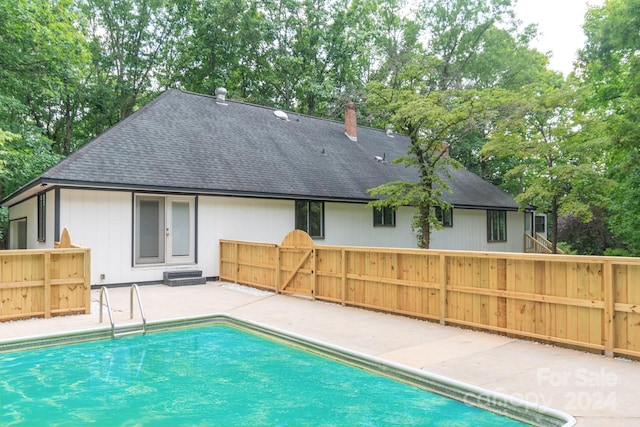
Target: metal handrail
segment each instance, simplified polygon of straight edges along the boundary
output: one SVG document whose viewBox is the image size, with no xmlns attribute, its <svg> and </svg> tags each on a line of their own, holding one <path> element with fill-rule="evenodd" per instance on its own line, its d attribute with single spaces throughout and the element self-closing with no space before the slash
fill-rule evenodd
<svg viewBox="0 0 640 427">
<path fill-rule="evenodd" d="M 104 285 L 103 287 L 102 285 L 100 295 L 100 310 L 99 323 L 102 323 L 103 317 L 103 296 L 105 297 L 111 326 L 111 335 L 113 339 L 115 336 L 115 326 L 111 306 L 107 289 Z"/>
<path fill-rule="evenodd" d="M 110 302 L 108 291 L 106 286 L 102 286 L 100 294 L 100 310 L 99 323 L 102 323 L 103 319 L 103 297 L 106 302 L 111 328 L 111 334 L 112 338 L 115 338 L 115 325 L 112 308 Z M 139 291 L 137 284 L 132 284 L 130 288 L 130 319 L 133 319 L 133 294 L 135 289 L 135 291 L 142 319 L 142 330 L 143 334 L 146 334 L 146 316 L 145 316 Z"/>
<path fill-rule="evenodd" d="M 142 318 L 142 322 L 143 334 L 146 334 L 146 318 L 144 312 L 140 295 L 138 286 L 135 283 L 130 286 L 130 319 L 133 319 L 133 293 L 135 289 L 135 291 L 139 306 L 140 312 Z"/>
</svg>

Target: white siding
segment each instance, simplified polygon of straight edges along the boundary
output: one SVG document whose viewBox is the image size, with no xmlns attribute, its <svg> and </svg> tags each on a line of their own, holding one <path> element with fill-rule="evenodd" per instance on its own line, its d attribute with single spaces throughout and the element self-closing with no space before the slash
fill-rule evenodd
<svg viewBox="0 0 640 427">
<path fill-rule="evenodd" d="M 523 252 L 524 212 L 507 212 L 507 242 L 487 242 L 487 215 L 485 210 L 459 209 L 453 209 L 453 227 L 433 231 L 430 249 L 488 251 L 497 252 Z"/>
<path fill-rule="evenodd" d="M 269 243 L 280 243 L 287 233 L 293 229 L 295 224 L 294 207 L 294 201 L 240 198 L 232 197 L 199 197 L 199 216 L 199 262 L 204 274 L 208 277 L 214 277 L 219 275 L 219 239 L 254 241 Z"/>
<path fill-rule="evenodd" d="M 27 218 L 27 249 L 32 249 L 53 248 L 54 244 L 54 233 L 55 201 L 55 191 L 48 191 L 46 194 L 46 234 L 44 243 L 37 240 L 38 232 L 38 214 L 37 197 L 33 197 L 11 207 L 9 215 L 9 220 L 23 218 Z"/>
<path fill-rule="evenodd" d="M 411 231 L 411 224 L 414 210 L 410 208 L 400 208 L 396 213 L 396 227 L 373 227 L 373 209 L 365 204 L 345 203 L 325 203 L 325 239 L 317 240 L 316 244 L 325 245 L 360 246 L 383 247 L 417 248 L 417 235 Z"/>
<path fill-rule="evenodd" d="M 91 284 L 128 283 L 162 279 L 162 274 L 147 268 L 132 268 L 132 254 L 132 194 L 127 192 L 61 189 L 60 194 L 60 229 L 68 228 L 71 237 L 72 243 L 91 248 L 92 265 L 91 270 Z M 104 274 L 104 281 L 99 277 Z"/>
<path fill-rule="evenodd" d="M 9 221 L 25 218 L 27 219 L 27 249 L 34 249 L 40 247 L 37 241 L 37 198 L 34 197 L 11 207 L 9 213 Z M 10 241 L 17 237 L 9 235 Z M 11 226 L 8 231 L 11 235 Z"/>
</svg>

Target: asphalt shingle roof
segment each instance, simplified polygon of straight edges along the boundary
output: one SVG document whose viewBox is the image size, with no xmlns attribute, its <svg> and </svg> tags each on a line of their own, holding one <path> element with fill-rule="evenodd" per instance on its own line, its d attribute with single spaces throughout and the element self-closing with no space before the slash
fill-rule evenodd
<svg viewBox="0 0 640 427">
<path fill-rule="evenodd" d="M 40 176 L 37 182 L 106 187 L 190 192 L 206 194 L 231 194 L 271 197 L 358 201 L 372 199 L 366 190 L 392 180 L 417 180 L 416 171 L 388 161 L 407 154 L 409 139 L 399 135 L 391 138 L 382 130 L 358 127 L 358 142 L 351 141 L 344 135 L 344 123 L 290 113 L 288 122 L 274 116 L 274 109 L 228 100 L 222 106 L 215 97 L 174 90 L 168 90 L 132 115 L 116 125 Z M 445 193 L 443 198 L 454 205 L 516 209 L 518 205 L 508 194 L 464 169 L 452 170 L 450 182 L 453 194 Z M 388 162 L 378 162 L 374 156 L 384 156 Z"/>
</svg>

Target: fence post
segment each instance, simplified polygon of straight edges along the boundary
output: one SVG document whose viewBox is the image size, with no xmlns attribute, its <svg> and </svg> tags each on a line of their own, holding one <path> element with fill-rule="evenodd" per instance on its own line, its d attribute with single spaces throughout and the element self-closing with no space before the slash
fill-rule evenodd
<svg viewBox="0 0 640 427">
<path fill-rule="evenodd" d="M 91 310 L 91 250 L 88 248 L 83 250 L 84 264 L 84 278 L 85 296 L 84 300 L 85 308 L 85 314 L 90 314 Z"/>
<path fill-rule="evenodd" d="M 341 302 L 342 306 L 346 306 L 347 290 L 347 271 L 348 271 L 346 250 L 343 248 L 341 249 L 342 269 L 342 275 L 341 279 L 342 291 L 342 300 Z"/>
<path fill-rule="evenodd" d="M 448 283 L 447 272 L 446 257 L 444 254 L 440 254 L 440 305 L 440 324 L 445 326 L 447 315 L 447 281 Z"/>
<path fill-rule="evenodd" d="M 613 263 L 609 260 L 604 260 L 603 265 L 603 273 L 602 277 L 604 290 L 604 307 L 603 320 L 604 326 L 605 356 L 610 357 L 614 357 L 615 339 L 615 296 L 613 288 Z"/>
<path fill-rule="evenodd" d="M 313 296 L 312 296 L 314 300 L 316 299 L 317 291 L 317 273 L 316 275 L 317 267 L 317 262 L 316 249 L 315 247 L 311 249 L 310 261 L 311 267 L 311 281 L 312 281 L 311 285 Z"/>
<path fill-rule="evenodd" d="M 51 318 L 51 267 L 52 269 L 51 260 L 51 251 L 45 251 L 43 255 L 44 269 L 44 302 L 43 300 L 44 308 L 44 318 Z"/>
<path fill-rule="evenodd" d="M 238 283 L 239 271 L 239 244 L 236 240 L 234 243 L 234 283 Z"/>
<path fill-rule="evenodd" d="M 275 285 L 275 290 L 276 294 L 280 294 L 281 272 L 281 258 L 280 247 L 279 245 L 275 245 L 276 255 L 275 260 L 276 258 Z"/>
</svg>

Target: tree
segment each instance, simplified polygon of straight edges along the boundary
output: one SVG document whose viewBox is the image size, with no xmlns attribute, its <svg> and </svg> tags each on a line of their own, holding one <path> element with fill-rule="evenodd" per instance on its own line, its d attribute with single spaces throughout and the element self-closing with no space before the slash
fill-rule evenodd
<svg viewBox="0 0 640 427">
<path fill-rule="evenodd" d="M 580 95 L 570 81 L 560 83 L 557 76 L 546 85 L 533 85 L 512 99 L 510 107 L 511 114 L 502 118 L 492 133 L 490 141 L 482 148 L 481 155 L 511 157 L 518 159 L 519 163 L 507 173 L 507 177 L 515 177 L 523 184 L 523 190 L 515 199 L 523 206 L 532 205 L 550 213 L 552 225 L 552 252 L 556 253 L 558 238 L 558 219 L 560 215 L 570 215 L 586 223 L 593 218 L 591 206 L 605 206 L 613 183 L 604 177 L 604 165 L 600 162 L 602 147 L 599 138 L 590 139 L 588 117 L 580 115 L 575 107 Z"/>
<path fill-rule="evenodd" d="M 445 179 L 447 167 L 456 163 L 445 154 L 458 145 L 473 140 L 477 144 L 484 139 L 486 130 L 491 124 L 501 92 L 498 88 L 501 82 L 513 82 L 517 73 L 507 80 L 502 80 L 512 70 L 504 64 L 524 64 L 503 59 L 513 54 L 512 47 L 518 50 L 523 38 L 518 43 L 497 28 L 497 23 L 510 21 L 510 0 L 447 0 L 424 2 L 418 14 L 419 21 L 404 20 L 392 21 L 401 34 L 388 38 L 386 61 L 375 76 L 378 80 L 368 84 L 368 107 L 380 117 L 380 122 L 385 120 L 411 139 L 408 155 L 396 161 L 419 170 L 419 183 L 397 182 L 389 183 L 371 190 L 371 194 L 380 198 L 371 204 L 378 207 L 409 205 L 417 207 L 413 227 L 420 232 L 419 247 L 429 248 L 431 228 L 440 226 L 434 214 L 434 206 L 447 207 L 441 200 L 442 191 L 448 190 Z M 511 40 L 512 44 L 504 44 L 505 38 Z M 419 42 L 423 38 L 427 39 L 424 46 Z M 485 66 L 496 63 L 496 68 Z M 524 46 L 520 52 L 528 52 Z M 531 66 L 543 64 L 534 62 Z"/>
<path fill-rule="evenodd" d="M 585 223 L 570 215 L 559 217 L 558 224 L 558 241 L 567 243 L 577 254 L 586 255 L 604 255 L 608 248 L 615 247 L 615 243 L 606 223 L 607 213 L 601 208 L 592 208 L 593 219 L 589 222 Z"/>
<path fill-rule="evenodd" d="M 207 0 L 200 2 L 191 2 L 186 11 L 184 25 L 186 29 L 177 42 L 177 54 L 170 67 L 168 86 L 181 87 L 194 92 L 214 94 L 217 87 L 223 86 L 229 91 L 230 95 L 260 103 L 266 101 L 262 94 L 263 73 L 267 72 L 268 68 L 264 54 L 264 47 L 273 43 L 273 37 L 268 28 L 266 18 L 256 2 L 228 0 L 217 1 Z"/>
<path fill-rule="evenodd" d="M 139 103 L 147 101 L 154 93 L 153 85 L 158 83 L 157 71 L 162 69 L 174 47 L 181 27 L 183 12 L 182 3 L 169 0 L 123 0 L 115 2 L 110 0 L 84 0 L 81 7 L 85 16 L 89 23 L 92 59 L 91 71 L 88 78 L 90 82 L 87 101 L 92 114 L 105 115 L 106 119 L 96 119 L 95 135 L 130 115 L 137 108 Z"/>
<path fill-rule="evenodd" d="M 589 9 L 585 20 L 584 29 L 587 39 L 584 49 L 580 51 L 579 75 L 592 94 L 589 107 L 600 114 L 609 143 L 606 160 L 609 176 L 619 184 L 612 193 L 611 215 L 610 222 L 614 234 L 624 241 L 633 255 L 640 255 L 640 235 L 637 231 L 640 227 L 640 173 L 637 166 L 640 162 L 640 149 L 637 144 L 640 139 L 640 130 L 637 125 L 640 120 L 640 59 L 637 53 L 640 48 L 640 0 L 608 0 L 602 7 Z"/>
<path fill-rule="evenodd" d="M 5 240 L 5 236 L 7 235 L 8 227 L 8 210 L 4 207 L 0 207 L 0 249 L 4 249 L 6 247 Z M 5 162 L 4 160 L 6 153 L 4 149 L 4 144 L 11 139 L 18 137 L 18 135 L 11 134 L 11 133 L 0 130 L 0 175 L 3 173 Z M 0 194 L 2 194 L 1 190 Z"/>
<path fill-rule="evenodd" d="M 71 151 L 73 128 L 79 108 L 76 101 L 81 78 L 88 58 L 83 35 L 79 30 L 80 22 L 72 1 L 66 0 L 51 2 L 40 0 L 0 0 L 0 128 L 34 139 L 42 135 L 49 139 L 52 150 L 66 155 Z"/>
<path fill-rule="evenodd" d="M 411 142 L 407 156 L 393 160 L 407 167 L 416 167 L 420 179 L 416 182 L 393 181 L 369 190 L 372 196 L 384 196 L 370 204 L 376 207 L 387 207 L 413 206 L 417 208 L 412 227 L 419 232 L 418 247 L 429 248 L 432 228 L 440 228 L 441 225 L 435 214 L 435 207 L 446 208 L 450 207 L 441 198 L 443 191 L 449 190 L 446 180 L 449 175 L 447 166 L 458 168 L 459 164 L 449 157 L 448 152 L 450 146 L 467 137 L 469 133 L 473 132 L 487 110 L 487 104 L 483 98 L 486 94 L 471 89 L 463 90 L 432 91 L 428 94 L 412 94 L 401 97 L 405 102 L 400 106 L 393 108 L 395 112 L 391 119 L 395 123 L 400 123 L 403 133 L 409 136 Z"/>
</svg>

